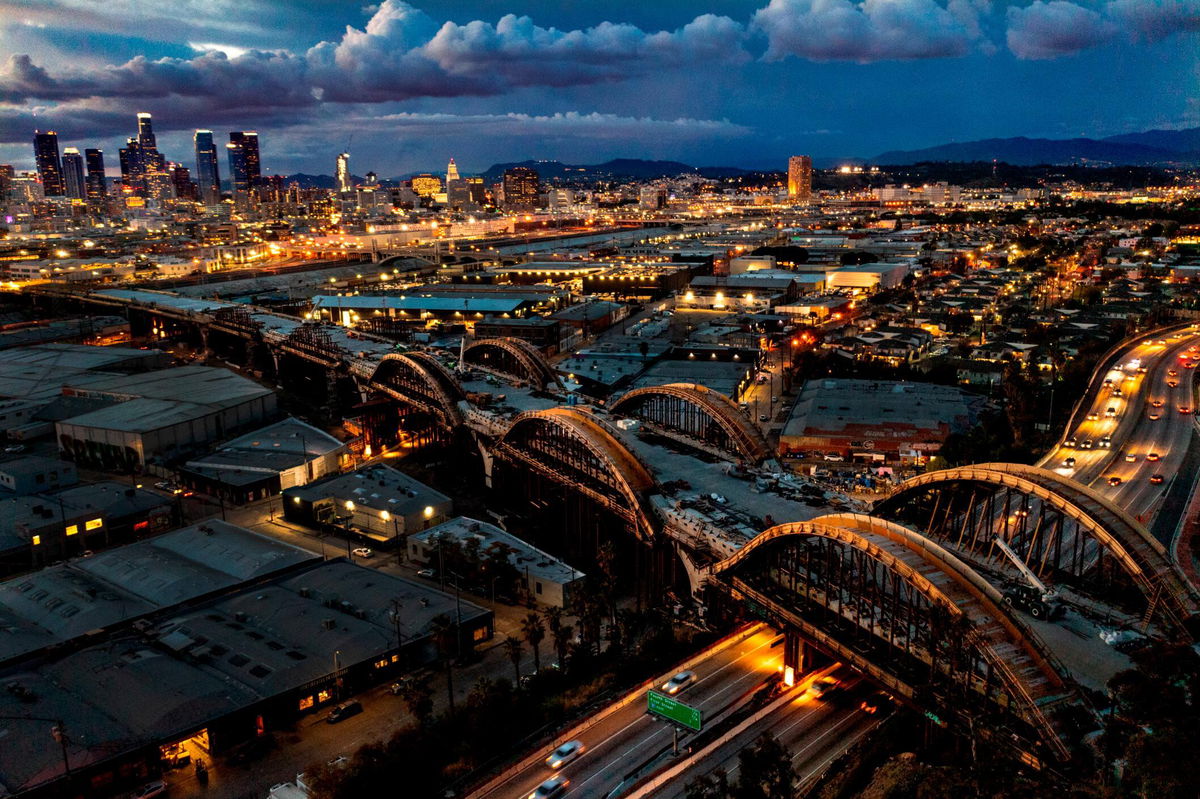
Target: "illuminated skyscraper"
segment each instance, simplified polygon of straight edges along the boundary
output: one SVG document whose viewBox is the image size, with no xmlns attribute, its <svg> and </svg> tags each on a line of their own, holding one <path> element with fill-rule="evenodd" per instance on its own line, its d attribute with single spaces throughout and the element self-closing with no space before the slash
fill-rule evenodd
<svg viewBox="0 0 1200 799">
<path fill-rule="evenodd" d="M 540 192 L 540 181 L 538 173 L 532 169 L 518 166 L 506 170 L 503 175 L 504 206 L 512 210 L 531 210 L 537 206 Z"/>
<path fill-rule="evenodd" d="M 352 179 L 349 166 L 349 153 L 343 152 L 337 156 L 335 177 L 337 190 L 342 193 L 352 191 Z"/>
<path fill-rule="evenodd" d="M 84 199 L 86 195 L 86 186 L 84 176 L 84 161 L 77 148 L 73 147 L 68 147 L 64 149 L 61 161 L 62 165 L 65 195 L 73 199 Z"/>
<path fill-rule="evenodd" d="M 107 182 L 104 163 L 103 151 L 99 149 L 89 148 L 84 151 L 86 170 L 86 196 L 89 202 L 100 202 L 107 196 Z"/>
<path fill-rule="evenodd" d="M 151 114 L 146 112 L 137 113 L 138 131 L 137 139 L 142 149 L 148 152 L 156 152 L 156 138 L 153 132 Z"/>
<path fill-rule="evenodd" d="M 59 151 L 57 133 L 53 131 L 41 132 L 35 130 L 34 143 L 35 158 L 38 174 L 42 183 L 44 196 L 63 196 L 65 189 L 62 174 L 62 169 Z"/>
<path fill-rule="evenodd" d="M 196 130 L 194 134 L 194 147 L 196 162 L 196 180 L 201 200 L 207 205 L 216 205 L 220 203 L 221 197 L 218 157 L 216 148 L 211 130 Z"/>
<path fill-rule="evenodd" d="M 788 197 L 796 200 L 805 201 L 811 199 L 812 189 L 812 167 L 811 156 L 791 156 L 788 163 Z"/>
<path fill-rule="evenodd" d="M 460 178 L 457 166 L 453 158 L 450 158 L 447 169 L 446 178 L 447 188 L 453 182 L 459 180 Z"/>
<path fill-rule="evenodd" d="M 257 185 L 261 177 L 260 157 L 258 135 L 253 131 L 237 132 L 230 132 L 228 148 L 232 184 L 235 192 L 248 192 Z"/>
</svg>

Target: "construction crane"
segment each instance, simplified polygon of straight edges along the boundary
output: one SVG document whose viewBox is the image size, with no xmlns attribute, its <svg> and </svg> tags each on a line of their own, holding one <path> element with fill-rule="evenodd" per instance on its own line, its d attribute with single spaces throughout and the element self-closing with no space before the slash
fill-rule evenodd
<svg viewBox="0 0 1200 799">
<path fill-rule="evenodd" d="M 996 536 L 995 543 L 1016 567 L 1028 583 L 1012 585 L 1004 592 L 1004 601 L 1026 612 L 1035 619 L 1050 619 L 1061 613 L 1062 609 L 1061 601 L 1057 592 L 1049 588 L 1025 563 L 1020 557 L 1000 536 Z"/>
</svg>

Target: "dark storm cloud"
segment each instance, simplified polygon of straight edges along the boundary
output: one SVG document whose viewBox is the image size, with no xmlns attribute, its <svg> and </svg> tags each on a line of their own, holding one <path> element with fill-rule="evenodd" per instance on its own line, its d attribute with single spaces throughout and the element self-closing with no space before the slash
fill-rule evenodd
<svg viewBox="0 0 1200 799">
<path fill-rule="evenodd" d="M 1010 50 L 1021 59 L 1050 59 L 1071 55 L 1118 40 L 1160 41 L 1178 33 L 1200 30 L 1200 0 L 1113 0 L 1094 9 L 1066 0 L 1037 0 L 1029 6 L 1008 8 L 1007 42 Z"/>
</svg>

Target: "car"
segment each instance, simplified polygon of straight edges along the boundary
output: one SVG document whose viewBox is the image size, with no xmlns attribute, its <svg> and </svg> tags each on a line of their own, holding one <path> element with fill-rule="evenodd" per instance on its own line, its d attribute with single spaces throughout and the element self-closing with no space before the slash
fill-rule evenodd
<svg viewBox="0 0 1200 799">
<path fill-rule="evenodd" d="M 1143 375 L 1147 373 L 1147 369 L 1143 366 L 1139 366 L 1136 370 L 1138 374 L 1143 374 Z"/>
<path fill-rule="evenodd" d="M 548 767 L 552 769 L 558 769 L 579 757 L 584 752 L 585 748 L 584 744 L 578 740 L 574 740 L 563 744 L 558 747 L 547 757 L 545 762 Z"/>
<path fill-rule="evenodd" d="M 670 695 L 674 695 L 680 692 L 695 680 L 695 673 L 691 671 L 682 671 L 677 673 L 661 686 L 663 691 Z"/>
<path fill-rule="evenodd" d="M 1152 421 L 1158 421 L 1161 417 L 1161 413 L 1153 412 L 1148 415 L 1148 418 Z"/>
<path fill-rule="evenodd" d="M 424 568 L 417 571 L 417 575 L 421 577 L 429 579 L 433 579 L 436 577 L 436 573 L 434 569 L 430 568 Z"/>
<path fill-rule="evenodd" d="M 1111 448 L 1111 436 L 1104 436 L 1099 442 L 1099 447 L 1104 448 Z"/>
<path fill-rule="evenodd" d="M 1156 408 L 1160 408 L 1164 406 L 1164 401 L 1161 399 L 1156 399 L 1151 402 L 1152 407 Z"/>
<path fill-rule="evenodd" d="M 1177 408 L 1180 414 L 1188 415 L 1192 413 L 1191 406 L 1181 405 Z"/>
<path fill-rule="evenodd" d="M 807 690 L 807 693 L 815 698 L 819 699 L 829 694 L 838 684 L 836 679 L 829 676 L 825 676 L 811 684 Z"/>
<path fill-rule="evenodd" d="M 1073 468 L 1076 463 L 1076 459 L 1073 457 L 1067 457 L 1063 462 L 1063 466 L 1067 468 Z"/>
<path fill-rule="evenodd" d="M 1118 387 L 1114 387 L 1112 391 L 1112 396 L 1119 398 L 1123 396 L 1122 390 Z"/>
<path fill-rule="evenodd" d="M 1080 448 L 1084 450 L 1089 450 L 1093 449 L 1094 445 L 1093 441 L 1090 439 L 1085 439 L 1080 443 Z"/>
<path fill-rule="evenodd" d="M 1149 482 L 1156 485 L 1164 483 L 1164 475 L 1160 473 L 1155 473 L 1149 478 Z"/>
<path fill-rule="evenodd" d="M 532 792 L 528 795 L 528 799 L 552 799 L 563 794 L 570 781 L 564 776 L 558 775 L 543 782 Z"/>
<path fill-rule="evenodd" d="M 369 558 L 373 557 L 373 550 L 366 547 L 360 547 L 352 550 L 352 555 L 362 558 Z"/>
<path fill-rule="evenodd" d="M 344 703 L 333 708 L 329 713 L 326 718 L 327 723 L 332 724 L 340 722 L 363 711 L 361 703 L 357 699 Z"/>
<path fill-rule="evenodd" d="M 769 416 L 765 414 L 761 414 L 759 417 L 759 421 L 761 422 L 765 422 L 769 421 Z"/>
<path fill-rule="evenodd" d="M 1108 484 L 1114 487 L 1118 486 L 1122 484 L 1122 478 L 1116 476 L 1112 476 L 1108 478 Z"/>
<path fill-rule="evenodd" d="M 1169 369 L 1167 373 L 1169 377 L 1176 377 L 1179 373 L 1175 370 L 1173 369 Z"/>
<path fill-rule="evenodd" d="M 1111 418 L 1115 418 L 1117 414 L 1117 410 L 1115 406 L 1110 406 L 1105 413 L 1106 417 Z"/>
<path fill-rule="evenodd" d="M 1161 457 L 1158 453 L 1154 452 L 1149 452 L 1146 456 L 1146 460 L 1150 462 L 1155 462 L 1159 461 Z"/>
<path fill-rule="evenodd" d="M 1064 446 L 1068 448 L 1077 448 L 1077 440 L 1073 437 L 1065 439 Z"/>
<path fill-rule="evenodd" d="M 19 444 L 15 444 L 4 447 L 4 452 L 10 454 L 14 454 L 23 453 L 26 449 L 25 445 Z"/>
<path fill-rule="evenodd" d="M 1184 364 L 1185 368 L 1192 369 L 1196 368 L 1196 362 L 1192 361 L 1188 361 L 1188 362 Z"/>
<path fill-rule="evenodd" d="M 159 481 L 154 484 L 155 488 L 162 490 L 170 490 L 172 486 L 171 487 L 171 483 L 164 481 Z"/>
<path fill-rule="evenodd" d="M 830 462 L 840 462 L 844 461 L 844 456 L 835 453 L 831 454 L 828 453 L 823 455 L 823 460 Z"/>
<path fill-rule="evenodd" d="M 1089 421 L 1095 421 L 1099 419 L 1099 413 L 1095 411 L 1087 413 L 1086 419 Z"/>
<path fill-rule="evenodd" d="M 155 780 L 144 785 L 131 795 L 131 799 L 152 799 L 165 796 L 167 792 L 167 784 L 161 780 Z"/>
<path fill-rule="evenodd" d="M 1125 456 L 1125 461 L 1131 463 L 1137 462 L 1138 458 L 1137 454 L 1133 453 L 1127 453 Z"/>
</svg>

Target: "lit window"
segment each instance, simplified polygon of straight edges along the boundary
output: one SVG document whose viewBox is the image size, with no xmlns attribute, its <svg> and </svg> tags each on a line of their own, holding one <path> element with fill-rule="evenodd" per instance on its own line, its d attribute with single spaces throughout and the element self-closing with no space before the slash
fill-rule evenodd
<svg viewBox="0 0 1200 799">
<path fill-rule="evenodd" d="M 78 534 L 79 530 L 77 525 L 68 525 L 65 532 L 67 536 L 73 536 Z"/>
<path fill-rule="evenodd" d="M 299 701 L 299 710 L 303 711 L 312 708 L 314 704 L 314 700 L 313 696 L 309 695 L 310 696 L 302 697 Z"/>
<path fill-rule="evenodd" d="M 103 524 L 103 520 L 100 518 L 96 518 L 85 522 L 85 530 L 89 531 L 94 530 L 100 528 Z"/>
<path fill-rule="evenodd" d="M 473 640 L 479 642 L 477 641 L 482 641 L 487 638 L 488 632 L 486 627 L 478 627 L 473 632 Z"/>
<path fill-rule="evenodd" d="M 317 702 L 327 702 L 331 698 L 331 694 L 329 690 L 320 690 L 317 695 Z"/>
<path fill-rule="evenodd" d="M 41 545 L 41 540 L 40 535 L 32 535 L 32 545 L 37 546 Z"/>
</svg>

